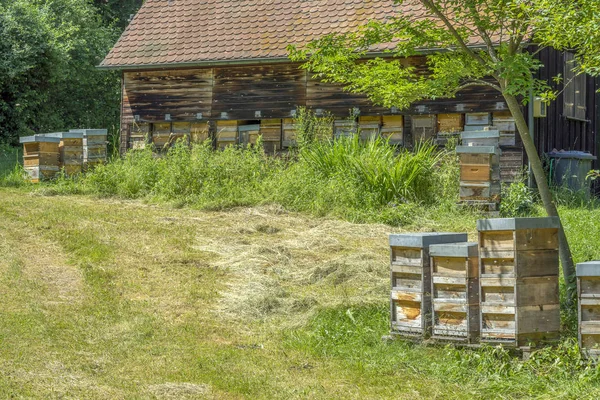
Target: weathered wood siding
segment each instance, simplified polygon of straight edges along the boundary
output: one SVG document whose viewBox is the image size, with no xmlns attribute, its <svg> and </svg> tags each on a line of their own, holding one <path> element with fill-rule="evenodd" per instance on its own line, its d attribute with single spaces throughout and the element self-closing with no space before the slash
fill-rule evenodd
<svg viewBox="0 0 600 400">
<path fill-rule="evenodd" d="M 203 120 L 254 120 L 290 118 L 297 107 L 304 106 L 330 113 L 339 118 L 347 118 L 353 109 L 358 109 L 361 116 L 402 115 L 429 115 L 446 113 L 487 112 L 506 110 L 506 106 L 499 94 L 485 87 L 465 89 L 452 99 L 443 99 L 418 103 L 409 109 L 400 111 L 373 105 L 366 95 L 345 92 L 341 85 L 321 82 L 297 64 L 269 64 L 242 66 L 226 66 L 169 70 L 139 71 L 124 72 L 123 81 L 121 131 L 121 151 L 127 150 L 132 125 L 136 120 L 153 123 L 164 122 L 168 113 L 172 122 L 183 121 L 196 121 L 200 112 Z M 411 118 L 404 118 L 404 143 L 410 146 L 412 142 Z M 422 72 L 426 72 L 425 57 L 414 57 L 405 61 Z"/>
<path fill-rule="evenodd" d="M 245 120 L 279 118 L 288 118 L 297 107 L 306 105 L 306 71 L 299 69 L 297 65 L 291 64 L 275 64 L 270 65 L 239 67 L 220 67 L 214 69 L 214 81 L 212 105 L 212 116 L 222 119 Z"/>
<path fill-rule="evenodd" d="M 196 119 L 196 114 L 201 113 L 206 117 L 210 117 L 213 85 L 213 69 L 186 69 L 188 70 L 136 72 L 128 72 L 124 73 L 123 117 L 124 121 L 132 121 L 136 114 L 142 121 L 165 121 L 165 114 L 170 114 L 173 121 L 179 120 L 183 121 Z"/>
<path fill-rule="evenodd" d="M 534 126 L 535 143 L 541 156 L 550 151 L 557 149 L 585 151 L 597 155 L 598 117 L 597 91 L 600 87 L 597 79 L 588 76 L 586 80 L 586 106 L 585 121 L 570 119 L 565 116 L 563 107 L 564 97 L 562 91 L 564 83 L 555 83 L 552 78 L 558 75 L 565 76 L 564 53 L 551 49 L 543 49 L 538 56 L 544 67 L 539 70 L 538 78 L 547 81 L 553 89 L 559 91 L 558 98 L 547 106 L 547 118 L 536 118 Z"/>
</svg>

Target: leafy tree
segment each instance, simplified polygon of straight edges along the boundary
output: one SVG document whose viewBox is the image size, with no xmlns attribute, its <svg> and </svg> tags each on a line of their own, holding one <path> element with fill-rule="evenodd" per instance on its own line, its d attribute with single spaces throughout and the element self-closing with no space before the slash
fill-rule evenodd
<svg viewBox="0 0 600 400">
<path fill-rule="evenodd" d="M 96 67 L 120 35 L 120 29 L 106 24 L 99 15 L 97 10 L 88 0 L 0 0 L 0 91 L 0 141 L 16 143 L 19 136 L 42 132 L 66 129 L 70 127 L 98 127 L 117 128 L 120 97 L 120 81 L 118 73 L 99 71 Z"/>
<path fill-rule="evenodd" d="M 304 48 L 289 47 L 290 57 L 296 61 L 303 61 L 306 68 L 325 81 L 343 83 L 348 90 L 367 94 L 373 102 L 388 107 L 406 108 L 418 100 L 454 97 L 460 90 L 470 86 L 488 86 L 500 92 L 514 118 L 532 169 L 546 211 L 549 216 L 558 216 L 557 208 L 552 198 L 544 171 L 521 107 L 528 99 L 531 92 L 548 100 L 556 96 L 546 82 L 536 79 L 536 71 L 543 66 L 535 56 L 535 50 L 550 45 L 579 48 L 581 58 L 588 71 L 598 55 L 597 45 L 584 40 L 585 34 L 597 29 L 596 18 L 598 0 L 587 0 L 568 2 L 561 0 L 398 0 L 394 3 L 415 5 L 428 14 L 427 18 L 409 12 L 392 15 L 385 21 L 371 21 L 350 34 L 331 34 L 314 41 Z M 564 230 L 560 228 L 560 254 L 564 277 L 569 289 L 569 301 L 572 297 L 574 285 L 574 266 Z M 420 49 L 445 49 L 427 56 L 428 73 L 422 74 L 405 62 L 405 57 L 423 54 Z M 369 51 L 383 45 L 390 57 L 364 58 Z M 586 22 L 584 32 L 573 33 L 576 29 L 575 19 L 583 17 Z M 569 17 L 560 23 L 562 30 L 543 25 L 557 21 L 565 14 Z M 532 41 L 538 45 L 535 49 L 529 48 Z"/>
<path fill-rule="evenodd" d="M 135 14 L 142 4 L 144 0 L 93 0 L 93 4 L 98 10 L 104 21 L 105 26 L 114 24 L 120 31 L 124 30 L 127 26 L 131 15 Z"/>
</svg>

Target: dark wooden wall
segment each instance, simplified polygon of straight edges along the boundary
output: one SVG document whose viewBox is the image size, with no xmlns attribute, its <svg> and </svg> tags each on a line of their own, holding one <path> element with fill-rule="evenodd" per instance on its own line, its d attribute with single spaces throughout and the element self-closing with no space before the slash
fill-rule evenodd
<svg viewBox="0 0 600 400">
<path fill-rule="evenodd" d="M 296 107 L 303 106 L 328 112 L 339 118 L 348 117 L 354 108 L 358 108 L 361 115 L 390 115 L 394 113 L 408 115 L 477 112 L 491 112 L 507 109 L 499 93 L 484 87 L 474 87 L 463 91 L 452 99 L 442 99 L 414 104 L 410 109 L 399 111 L 373 105 L 365 95 L 346 92 L 340 85 L 322 82 L 314 78 L 297 64 L 267 64 L 243 66 L 228 66 L 163 70 L 124 72 L 123 79 L 122 128 L 122 150 L 126 149 L 129 130 L 137 115 L 139 122 L 165 122 L 165 115 L 169 113 L 172 121 L 195 121 L 199 112 L 204 120 L 246 120 L 291 118 Z M 426 58 L 420 56 L 406 59 L 406 63 L 426 72 Z M 410 137 L 410 120 L 406 117 L 407 124 L 406 137 Z"/>
<path fill-rule="evenodd" d="M 567 118 L 563 111 L 563 93 L 559 94 L 557 99 L 549 104 L 546 118 L 536 118 L 534 125 L 535 142 L 541 157 L 554 149 L 561 150 L 573 150 L 589 152 L 597 156 L 598 132 L 598 106 L 597 102 L 598 96 L 596 92 L 599 88 L 597 79 L 587 76 L 586 81 L 586 121 L 580 121 Z M 564 76 L 565 66 L 563 53 L 549 48 L 540 51 L 538 57 L 544 66 L 538 74 L 538 78 L 550 82 L 553 89 L 562 91 L 563 83 L 555 83 L 553 78 L 559 75 Z"/>
</svg>

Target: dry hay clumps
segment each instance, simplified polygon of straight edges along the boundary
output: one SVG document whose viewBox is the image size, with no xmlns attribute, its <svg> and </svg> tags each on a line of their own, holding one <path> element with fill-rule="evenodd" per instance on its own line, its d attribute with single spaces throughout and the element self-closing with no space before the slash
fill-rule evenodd
<svg viewBox="0 0 600 400">
<path fill-rule="evenodd" d="M 389 260 L 387 242 L 389 227 L 382 225 L 361 225 L 331 220 L 321 220 L 285 213 L 278 209 L 273 214 L 268 206 L 263 208 L 239 209 L 222 214 L 222 225 L 216 235 L 197 238 L 196 250 L 211 252 L 217 256 L 210 266 L 226 269 L 231 277 L 225 290 L 221 292 L 216 311 L 223 316 L 236 319 L 261 319 L 280 315 L 305 314 L 318 306 L 350 305 L 369 301 L 385 301 L 387 294 Z"/>
</svg>

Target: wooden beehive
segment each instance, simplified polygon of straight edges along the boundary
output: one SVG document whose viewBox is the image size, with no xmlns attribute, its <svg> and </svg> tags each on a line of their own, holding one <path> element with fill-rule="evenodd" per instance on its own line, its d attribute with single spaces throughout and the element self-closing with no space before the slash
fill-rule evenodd
<svg viewBox="0 0 600 400">
<path fill-rule="evenodd" d="M 500 168 L 496 161 L 497 157 L 498 148 L 493 146 L 457 146 L 456 151 L 459 156 L 460 166 L 460 201 L 475 201 L 498 202 L 500 199 Z"/>
<path fill-rule="evenodd" d="M 238 136 L 237 143 L 242 146 L 255 145 L 257 141 L 260 134 L 260 125 L 256 124 L 251 124 L 249 125 L 242 125 L 238 126 Z"/>
<path fill-rule="evenodd" d="M 56 133 L 51 133 L 45 134 L 43 136 L 59 138 L 59 168 L 62 169 L 67 176 L 75 175 L 83 172 L 83 133 L 79 132 L 60 132 Z"/>
<path fill-rule="evenodd" d="M 340 120 L 334 120 L 334 137 L 337 139 L 343 137 L 351 137 L 357 134 L 358 126 L 355 120 L 351 119 L 344 119 Z"/>
<path fill-rule="evenodd" d="M 178 141 L 183 141 L 184 143 L 189 145 L 191 138 L 191 122 L 173 122 L 172 125 L 171 132 L 172 134 L 169 140 L 169 146 L 174 145 Z"/>
<path fill-rule="evenodd" d="M 600 261 L 591 261 L 577 264 L 576 273 L 577 279 L 578 305 L 578 334 L 579 346 L 584 356 L 594 359 L 600 358 Z"/>
<path fill-rule="evenodd" d="M 480 131 L 487 127 L 489 127 L 492 123 L 492 113 L 481 112 L 479 113 L 469 113 L 465 114 L 465 124 L 464 131 Z"/>
<path fill-rule="evenodd" d="M 88 169 L 100 164 L 104 164 L 107 159 L 107 129 L 74 129 L 69 132 L 77 132 L 83 134 L 83 151 L 84 169 Z"/>
<path fill-rule="evenodd" d="M 466 131 L 461 133 L 461 140 L 463 146 L 499 146 L 499 140 L 500 136 L 498 131 L 494 130 L 484 130 L 480 131 Z"/>
<path fill-rule="evenodd" d="M 217 148 L 222 149 L 229 145 L 233 145 L 237 143 L 239 121 L 224 120 L 216 122 L 216 138 Z"/>
<path fill-rule="evenodd" d="M 420 115 L 418 116 L 411 116 L 412 124 L 413 139 L 415 143 L 423 141 L 432 140 L 436 137 L 437 126 L 436 115 Z"/>
<path fill-rule="evenodd" d="M 499 132 L 499 144 L 502 146 L 515 146 L 516 142 L 516 126 L 515 121 L 510 112 L 494 112 L 493 115 L 493 123 L 492 127 Z"/>
<path fill-rule="evenodd" d="M 196 144 L 204 142 L 210 139 L 209 134 L 209 130 L 207 121 L 201 121 L 199 122 L 192 122 L 190 129 L 190 139 L 191 143 L 195 143 Z"/>
<path fill-rule="evenodd" d="M 381 116 L 359 116 L 359 125 L 360 139 L 364 141 L 371 140 L 378 138 L 380 134 L 381 124 Z"/>
<path fill-rule="evenodd" d="M 273 153 L 281 150 L 282 144 L 282 120 L 278 119 L 267 119 L 265 120 L 261 120 L 260 125 L 260 134 L 262 137 L 264 150 L 268 153 Z"/>
<path fill-rule="evenodd" d="M 479 302 L 478 243 L 466 243 L 438 244 L 430 246 L 432 285 L 432 338 L 473 343 L 478 342 L 480 325 L 479 320 Z"/>
<path fill-rule="evenodd" d="M 464 128 L 464 114 L 438 114 L 437 117 L 437 135 L 436 144 L 441 145 L 445 145 L 450 138 L 457 137 L 459 136 L 460 132 L 462 132 Z"/>
<path fill-rule="evenodd" d="M 287 118 L 283 120 L 282 132 L 283 138 L 282 143 L 282 147 L 284 148 L 297 147 L 296 136 L 296 132 L 297 126 L 296 128 L 295 119 Z"/>
<path fill-rule="evenodd" d="M 558 218 L 514 218 L 479 220 L 477 224 L 479 235 L 480 311 L 481 330 L 480 337 L 481 342 L 500 343 L 520 347 L 532 344 L 538 344 L 558 339 L 560 327 L 560 311 L 558 286 L 559 272 L 558 249 L 558 236 L 559 222 Z"/>
<path fill-rule="evenodd" d="M 152 142 L 157 150 L 161 150 L 167 146 L 171 139 L 172 129 L 170 122 L 163 122 L 159 123 L 154 123 L 152 133 Z"/>
<path fill-rule="evenodd" d="M 145 122 L 141 122 L 139 123 L 135 123 L 131 125 L 131 129 L 129 137 L 129 148 L 136 150 L 140 149 L 144 149 L 146 145 L 150 139 L 150 124 Z"/>
<path fill-rule="evenodd" d="M 60 139 L 56 137 L 47 137 L 43 135 L 36 135 L 32 136 L 19 138 L 23 146 L 23 160 L 24 168 L 28 175 L 30 182 L 37 183 L 43 180 L 51 179 L 55 177 L 59 170 L 59 145 Z"/>
<path fill-rule="evenodd" d="M 391 115 L 387 116 L 382 116 L 382 126 L 380 130 L 381 137 L 387 140 L 390 144 L 395 145 L 400 145 L 400 146 L 404 144 L 404 119 L 402 115 Z"/>
<path fill-rule="evenodd" d="M 434 244 L 463 242 L 467 240 L 467 233 L 417 233 L 413 234 L 393 234 L 389 236 L 391 263 L 391 333 L 411 337 L 426 337 L 430 334 L 431 320 L 431 278 L 429 246 Z"/>
</svg>

